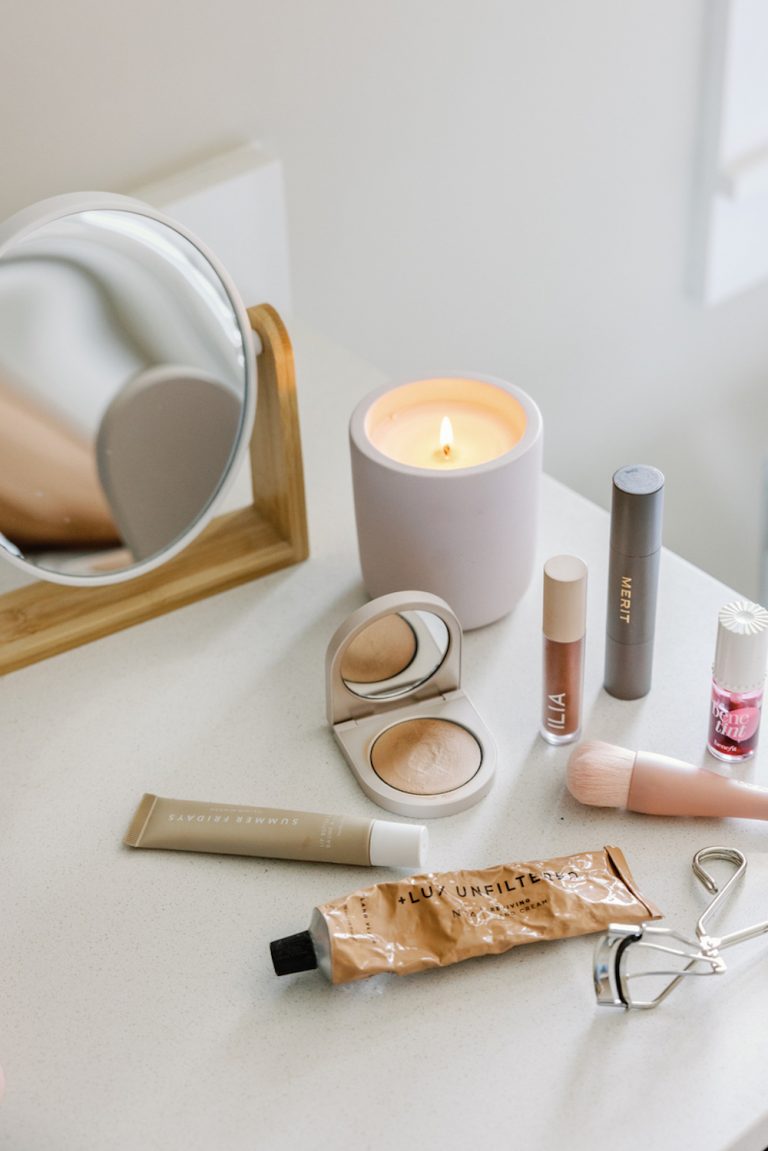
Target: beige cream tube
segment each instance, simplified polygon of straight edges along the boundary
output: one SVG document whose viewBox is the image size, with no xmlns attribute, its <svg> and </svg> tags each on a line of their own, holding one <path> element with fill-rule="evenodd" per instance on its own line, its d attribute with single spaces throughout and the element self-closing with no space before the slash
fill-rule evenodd
<svg viewBox="0 0 768 1151">
<path fill-rule="evenodd" d="M 258 807 L 171 799 L 145 793 L 123 842 L 132 847 L 243 855 L 273 858 L 360 865 L 406 867 L 423 867 L 427 843 L 427 829 L 423 825 Z"/>
<path fill-rule="evenodd" d="M 497 954 L 526 943 L 582 935 L 605 930 L 612 922 L 637 923 L 661 917 L 658 909 L 638 892 L 623 852 L 608 845 L 601 850 L 552 859 L 502 865 L 482 870 L 411 876 L 400 881 L 376 885 L 315 908 L 308 930 L 275 941 L 270 945 L 275 972 L 280 976 L 317 967 L 334 983 L 344 983 L 387 972 L 402 975 L 448 965 L 485 954 Z"/>
</svg>

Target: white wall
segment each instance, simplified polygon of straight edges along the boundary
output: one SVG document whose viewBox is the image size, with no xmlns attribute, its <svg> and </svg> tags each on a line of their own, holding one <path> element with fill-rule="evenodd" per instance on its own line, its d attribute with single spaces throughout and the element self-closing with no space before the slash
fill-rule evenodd
<svg viewBox="0 0 768 1151">
<path fill-rule="evenodd" d="M 7 211 L 41 195 L 82 186 L 125 188 L 256 135 L 286 164 L 296 312 L 399 377 L 454 367 L 506 376 L 530 390 L 545 412 L 547 469 L 599 502 L 608 501 L 611 471 L 626 461 L 652 461 L 667 473 L 667 543 L 748 594 L 757 594 L 760 460 L 768 442 L 768 288 L 758 289 L 709 311 L 685 295 L 704 5 L 696 0 L 581 0 L 577 3 L 519 0 L 392 0 L 379 7 L 353 0 L 232 0 L 222 5 L 91 2 L 38 3 L 14 6 L 0 46 L 0 148 L 4 157 L 0 209 Z"/>
</svg>

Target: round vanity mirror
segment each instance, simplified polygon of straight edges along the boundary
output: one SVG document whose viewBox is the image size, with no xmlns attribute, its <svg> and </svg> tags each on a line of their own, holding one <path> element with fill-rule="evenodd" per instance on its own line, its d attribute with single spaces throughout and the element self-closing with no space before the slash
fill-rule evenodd
<svg viewBox="0 0 768 1151">
<path fill-rule="evenodd" d="M 442 664 L 448 652 L 449 634 L 444 620 L 434 613 L 420 610 L 390 613 L 375 620 L 362 629 L 345 647 L 340 666 L 340 674 L 346 688 L 361 698 L 375 700 L 395 699 L 407 694 L 426 682 Z"/>
<path fill-rule="evenodd" d="M 29 208 L 0 227 L 0 552 L 32 574 L 61 583 L 88 585 L 115 583 L 145 572 L 178 552 L 205 526 L 247 446 L 255 409 L 255 366 L 247 315 L 232 284 L 213 256 L 181 227 L 142 204 L 117 195 L 68 195 Z"/>
</svg>

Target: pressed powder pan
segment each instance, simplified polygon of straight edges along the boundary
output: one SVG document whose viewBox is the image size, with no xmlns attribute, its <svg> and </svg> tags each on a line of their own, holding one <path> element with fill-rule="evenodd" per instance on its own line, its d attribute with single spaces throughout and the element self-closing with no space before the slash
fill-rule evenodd
<svg viewBox="0 0 768 1151">
<path fill-rule="evenodd" d="M 413 795 L 432 795 L 452 791 L 468 783 L 476 774 L 482 764 L 482 750 L 474 736 L 465 728 L 443 719 L 420 718 L 401 721 L 385 729 L 371 747 L 371 764 L 379 778 L 398 790 Z"/>
<path fill-rule="evenodd" d="M 455 813 L 479 801 L 491 787 L 496 761 L 495 742 L 460 686 L 461 626 L 446 602 L 426 593 L 402 592 L 380 597 L 352 614 L 332 637 L 326 657 L 327 712 L 332 729 L 356 778 L 367 795 L 383 808 L 402 815 L 426 818 Z"/>
</svg>

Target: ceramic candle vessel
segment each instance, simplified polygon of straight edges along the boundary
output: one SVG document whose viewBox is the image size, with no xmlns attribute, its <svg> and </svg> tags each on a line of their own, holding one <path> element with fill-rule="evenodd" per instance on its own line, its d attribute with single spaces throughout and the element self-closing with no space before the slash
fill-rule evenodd
<svg viewBox="0 0 768 1151">
<path fill-rule="evenodd" d="M 542 417 L 536 404 L 524 391 L 493 377 L 447 375 L 379 389 L 365 397 L 353 412 L 350 423 L 351 458 L 359 552 L 365 587 L 372 597 L 418 586 L 447 601 L 466 630 L 495 621 L 512 610 L 529 585 L 534 566 L 542 452 Z"/>
</svg>

